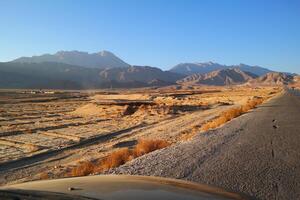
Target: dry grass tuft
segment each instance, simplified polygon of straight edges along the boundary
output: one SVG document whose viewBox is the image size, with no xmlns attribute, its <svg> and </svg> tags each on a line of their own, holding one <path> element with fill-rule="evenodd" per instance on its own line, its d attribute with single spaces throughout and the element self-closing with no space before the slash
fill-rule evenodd
<svg viewBox="0 0 300 200">
<path fill-rule="evenodd" d="M 130 152 L 128 148 L 124 148 L 114 152 L 108 156 L 100 162 L 99 171 L 108 170 L 108 169 L 117 167 L 133 159 L 132 153 Z"/>
<path fill-rule="evenodd" d="M 96 173 L 111 169 L 119 166 L 124 164 L 132 159 L 143 155 L 156 150 L 164 148 L 170 145 L 171 144 L 163 140 L 139 140 L 138 144 L 136 146 L 133 150 L 129 150 L 128 148 L 123 148 L 116 151 L 115 151 L 102 160 L 96 164 L 94 164 L 90 161 L 87 161 L 82 163 L 78 166 L 72 169 L 70 176 L 85 176 L 94 173 Z"/>
<path fill-rule="evenodd" d="M 133 152 L 134 157 L 138 157 L 153 151 L 164 148 L 170 145 L 167 141 L 163 140 L 140 140 L 136 146 Z"/>
<path fill-rule="evenodd" d="M 78 166 L 72 169 L 71 174 L 71 176 L 85 176 L 90 174 L 94 172 L 95 166 L 91 161 L 86 161 L 82 163 Z"/>
<path fill-rule="evenodd" d="M 49 179 L 49 174 L 46 172 L 44 172 L 40 174 L 40 179 L 43 180 Z"/>
<path fill-rule="evenodd" d="M 206 131 L 210 129 L 214 129 L 227 122 L 233 119 L 254 108 L 258 105 L 262 103 L 263 103 L 264 99 L 262 98 L 256 98 L 250 101 L 249 101 L 244 105 L 236 108 L 232 108 L 228 110 L 223 112 L 220 116 L 202 125 L 201 129 L 202 131 Z"/>
</svg>

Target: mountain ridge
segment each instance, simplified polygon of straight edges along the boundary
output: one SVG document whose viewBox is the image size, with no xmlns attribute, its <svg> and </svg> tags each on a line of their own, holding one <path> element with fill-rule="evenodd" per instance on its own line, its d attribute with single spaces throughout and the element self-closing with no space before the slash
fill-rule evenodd
<svg viewBox="0 0 300 200">
<path fill-rule="evenodd" d="M 90 53 L 81 51 L 77 51 L 75 50 L 73 51 L 59 51 L 54 54 L 45 54 L 37 56 L 25 57 L 21 57 L 16 59 L 10 62 L 27 63 L 32 63 L 55 62 L 62 63 L 66 64 L 80 66 L 90 68 L 97 68 L 101 69 L 112 68 L 116 67 L 118 68 L 123 67 L 127 67 L 131 66 L 112 53 L 108 51 L 102 51 L 95 53 Z"/>
<path fill-rule="evenodd" d="M 181 80 L 177 81 L 178 84 L 189 85 L 210 85 L 219 86 L 232 85 L 236 85 L 241 84 L 258 77 L 258 76 L 249 72 L 245 72 L 241 70 L 238 68 L 231 68 L 227 69 L 224 69 L 218 70 L 204 74 L 193 74 Z"/>
<path fill-rule="evenodd" d="M 245 84 L 255 86 L 257 85 L 262 86 L 275 86 L 292 84 L 294 82 L 295 78 L 294 76 L 284 73 L 280 72 L 272 72 L 268 73 L 255 79 L 251 80 Z"/>
<path fill-rule="evenodd" d="M 10 62 L 0 63 L 0 71 L 2 80 L 0 88 L 10 87 L 49 88 L 72 89 L 116 88 L 162 86 L 172 85 L 177 83 L 182 84 L 224 85 L 234 85 L 246 83 L 254 84 L 256 76 L 264 76 L 274 71 L 258 66 L 252 66 L 244 64 L 232 65 L 223 65 L 215 62 L 189 63 L 181 63 L 166 71 L 154 67 L 130 65 L 119 58 L 109 51 L 100 51 L 95 53 L 91 53 L 76 50 L 72 51 L 59 51 L 53 54 L 44 54 L 39 56 L 25 57 L 18 58 Z M 285 79 L 280 75 L 278 79 L 278 84 Z M 272 77 L 269 77 L 269 82 L 272 82 Z M 286 72 L 285 75 L 290 75 Z M 58 83 L 61 83 L 61 87 Z"/>
<path fill-rule="evenodd" d="M 126 88 L 158 86 L 163 86 L 175 84 L 177 80 L 183 78 L 182 75 L 166 71 L 162 71 L 161 69 L 147 66 L 135 66 L 116 68 L 99 69 L 95 68 L 88 68 L 61 63 L 52 62 L 36 63 L 28 63 L 9 62 L 5 63 L 0 63 L 0 78 L 2 78 L 0 88 L 41 88 L 64 89 L 64 85 L 67 85 L 66 89 L 86 89 L 109 88 Z M 56 83 L 63 83 L 61 86 Z"/>
<path fill-rule="evenodd" d="M 176 65 L 169 70 L 169 71 L 177 73 L 186 74 L 184 75 L 199 74 L 204 74 L 209 73 L 213 71 L 225 69 L 234 68 L 238 68 L 243 71 L 247 71 L 257 75 L 260 76 L 272 71 L 266 68 L 265 68 L 258 66 L 252 66 L 244 64 L 232 65 L 223 65 L 218 63 L 212 62 L 204 62 L 202 63 L 183 63 Z"/>
</svg>

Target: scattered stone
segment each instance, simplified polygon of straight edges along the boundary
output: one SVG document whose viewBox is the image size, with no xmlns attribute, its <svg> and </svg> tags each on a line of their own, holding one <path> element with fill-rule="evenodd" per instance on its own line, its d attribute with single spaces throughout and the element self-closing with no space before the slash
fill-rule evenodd
<svg viewBox="0 0 300 200">
<path fill-rule="evenodd" d="M 69 187 L 68 190 L 71 191 L 75 190 L 75 188 L 71 187 Z"/>
<path fill-rule="evenodd" d="M 277 125 L 273 125 L 274 130 L 275 129 L 279 128 L 279 126 Z"/>
<path fill-rule="evenodd" d="M 71 187 L 69 187 L 68 190 L 70 191 L 77 190 L 81 190 L 81 188 Z"/>
</svg>

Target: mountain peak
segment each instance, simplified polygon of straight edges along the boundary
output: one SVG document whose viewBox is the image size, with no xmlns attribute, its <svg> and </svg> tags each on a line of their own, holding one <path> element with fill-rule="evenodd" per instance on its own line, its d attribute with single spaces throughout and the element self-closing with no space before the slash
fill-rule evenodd
<svg viewBox="0 0 300 200">
<path fill-rule="evenodd" d="M 115 56 L 112 52 L 104 50 L 97 53 L 97 54 L 101 56 Z"/>
</svg>

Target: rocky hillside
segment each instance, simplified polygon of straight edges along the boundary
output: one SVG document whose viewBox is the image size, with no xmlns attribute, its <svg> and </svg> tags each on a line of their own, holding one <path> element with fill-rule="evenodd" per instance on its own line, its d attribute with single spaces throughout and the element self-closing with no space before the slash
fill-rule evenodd
<svg viewBox="0 0 300 200">
<path fill-rule="evenodd" d="M 184 85 L 213 85 L 217 86 L 232 85 L 241 84 L 253 79 L 257 77 L 258 76 L 249 72 L 244 72 L 237 68 L 230 68 L 228 69 L 224 69 L 215 71 L 205 74 L 194 74 L 187 77 L 177 82 L 178 83 Z"/>
<path fill-rule="evenodd" d="M 169 70 L 169 71 L 186 75 L 199 74 L 203 74 L 218 70 L 226 68 L 224 66 L 217 63 L 209 62 L 205 62 L 203 63 L 182 63 L 175 66 Z"/>
<path fill-rule="evenodd" d="M 107 82 L 117 82 L 121 83 L 132 82 L 141 83 L 149 85 L 168 85 L 173 84 L 178 80 L 184 77 L 182 75 L 166 71 L 163 71 L 157 68 L 146 66 L 130 66 L 132 67 L 124 68 L 116 68 L 108 69 L 104 70 L 99 73 L 100 79 Z"/>
<path fill-rule="evenodd" d="M 295 75 L 294 78 L 293 83 L 290 85 L 295 88 L 300 89 L 300 76 L 299 75 Z"/>
<path fill-rule="evenodd" d="M 253 85 L 268 86 L 283 85 L 287 85 L 293 83 L 294 79 L 294 76 L 285 73 L 273 72 L 271 73 L 267 73 L 266 75 L 256 78 L 258 79 L 251 80 L 246 84 Z"/>
</svg>

